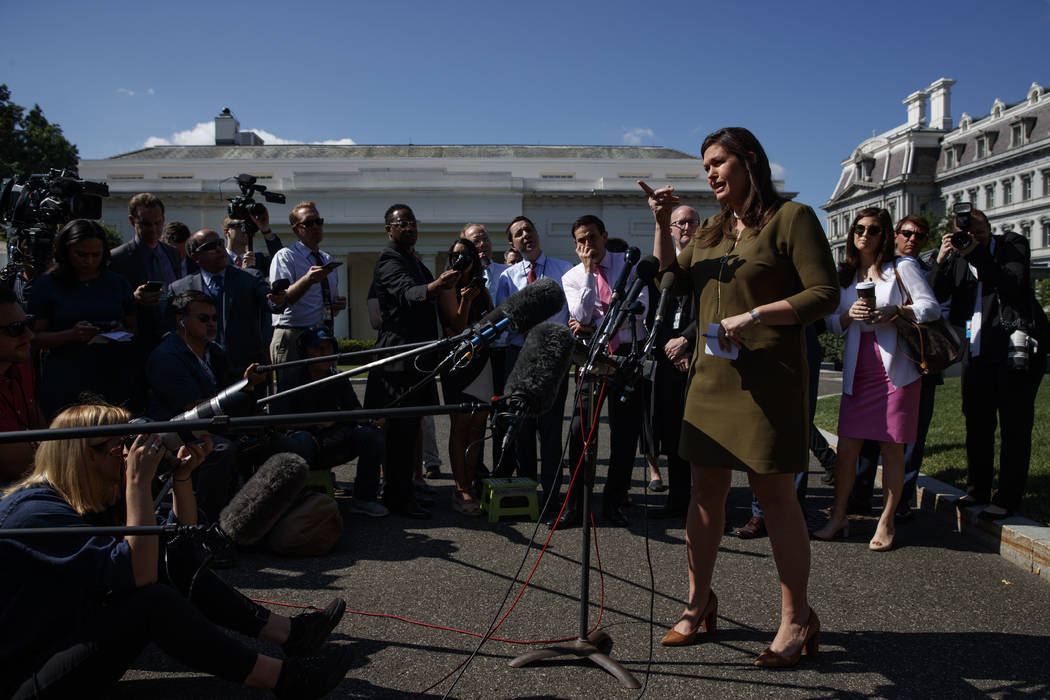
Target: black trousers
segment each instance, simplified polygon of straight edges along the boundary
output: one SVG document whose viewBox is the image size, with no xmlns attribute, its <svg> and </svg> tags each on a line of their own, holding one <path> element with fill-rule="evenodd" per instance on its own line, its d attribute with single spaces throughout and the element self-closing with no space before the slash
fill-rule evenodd
<svg viewBox="0 0 1050 700">
<path fill-rule="evenodd" d="M 193 587 L 192 602 L 184 597 L 194 572 L 194 556 L 187 549 L 169 549 L 171 566 L 161 565 L 161 578 L 167 581 L 138 588 L 124 595 L 112 596 L 102 605 L 87 614 L 74 629 L 56 643 L 55 650 L 14 693 L 14 698 L 98 697 L 119 680 L 149 642 L 153 642 L 174 659 L 194 669 L 238 683 L 243 682 L 255 665 L 257 653 L 221 629 L 230 629 L 255 638 L 269 617 L 269 612 L 240 593 L 210 571 L 202 571 Z"/>
<path fill-rule="evenodd" d="M 621 401 L 622 390 L 606 383 L 603 391 L 602 383 L 581 382 L 578 376 L 579 399 L 573 407 L 570 428 L 570 471 L 575 470 L 583 457 L 585 438 L 589 436 L 588 452 L 584 465 L 595 463 L 598 435 L 597 425 L 592 432 L 592 419 L 601 412 L 601 403 L 607 404 L 610 435 L 610 453 L 608 474 L 603 493 L 603 512 L 613 511 L 623 503 L 629 490 L 644 414 L 644 392 L 636 391 L 628 393 L 626 401 Z M 594 473 L 579 472 L 570 497 L 578 508 L 582 503 L 582 486 L 585 475 L 587 488 L 593 487 Z M 599 392 L 594 395 L 594 408 L 588 411 L 589 395 L 591 391 Z"/>
<path fill-rule="evenodd" d="M 995 504 L 1007 509 L 1017 509 L 1021 504 L 1030 463 L 1035 398 L 1045 370 L 1046 359 L 1044 354 L 1033 355 L 1027 371 L 1009 369 L 1006 362 L 982 362 L 980 357 L 964 363 L 962 378 L 962 407 L 965 418 L 968 479 L 967 492 L 981 502 L 992 500 Z M 991 499 L 994 468 L 994 446 L 997 423 L 1000 430 L 999 474 L 998 493 Z"/>
</svg>

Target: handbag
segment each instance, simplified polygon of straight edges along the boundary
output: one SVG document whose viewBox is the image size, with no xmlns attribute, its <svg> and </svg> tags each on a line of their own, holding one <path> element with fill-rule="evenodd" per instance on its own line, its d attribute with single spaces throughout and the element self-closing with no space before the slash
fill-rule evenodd
<svg viewBox="0 0 1050 700">
<path fill-rule="evenodd" d="M 916 364 L 921 374 L 925 375 L 932 372 L 940 372 L 961 359 L 961 340 L 953 327 L 940 316 L 936 320 L 922 323 L 905 318 L 899 314 L 893 318 L 892 323 L 898 334 L 906 356 Z M 912 297 L 904 284 L 894 261 L 894 273 L 906 307 L 912 305 Z"/>
</svg>

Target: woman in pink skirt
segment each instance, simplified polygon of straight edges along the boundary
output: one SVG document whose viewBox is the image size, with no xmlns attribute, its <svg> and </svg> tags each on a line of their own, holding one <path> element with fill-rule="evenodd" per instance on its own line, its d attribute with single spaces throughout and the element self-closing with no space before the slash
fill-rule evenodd
<svg viewBox="0 0 1050 700">
<path fill-rule="evenodd" d="M 849 230 L 846 247 L 846 261 L 840 265 L 841 300 L 837 311 L 827 318 L 829 329 L 845 335 L 842 393 L 838 429 L 839 436 L 834 505 L 827 525 L 813 534 L 817 539 L 829 540 L 848 536 L 847 500 L 855 478 L 857 460 L 863 441 L 868 439 L 880 442 L 883 464 L 884 508 L 869 549 L 883 552 L 893 547 L 895 511 L 902 495 L 905 466 L 904 447 L 915 440 L 921 382 L 919 370 L 899 345 L 898 333 L 891 322 L 898 315 L 923 322 L 936 319 L 941 311 L 915 259 L 908 257 L 895 258 L 892 222 L 886 209 L 867 208 L 859 212 Z M 863 299 L 858 294 L 858 283 L 863 287 L 874 282 L 874 298 Z M 901 284 L 911 294 L 912 306 L 903 306 L 906 296 Z"/>
</svg>

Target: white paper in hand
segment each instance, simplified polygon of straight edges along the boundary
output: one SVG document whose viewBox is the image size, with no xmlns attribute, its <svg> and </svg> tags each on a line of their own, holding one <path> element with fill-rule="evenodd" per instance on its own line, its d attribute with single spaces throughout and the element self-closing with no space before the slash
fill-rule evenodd
<svg viewBox="0 0 1050 700">
<path fill-rule="evenodd" d="M 710 323 L 705 336 L 705 354 L 732 360 L 737 358 L 739 354 L 739 348 L 735 345 L 731 345 L 730 351 L 723 351 L 719 345 L 718 336 L 720 324 L 716 323 Z"/>
</svg>

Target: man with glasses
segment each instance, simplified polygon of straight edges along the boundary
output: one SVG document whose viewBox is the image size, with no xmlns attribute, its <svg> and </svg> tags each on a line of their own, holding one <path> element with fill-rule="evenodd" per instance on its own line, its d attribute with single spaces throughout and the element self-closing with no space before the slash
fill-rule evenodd
<svg viewBox="0 0 1050 700">
<path fill-rule="evenodd" d="M 567 376 L 561 381 L 552 409 L 539 417 L 525 417 L 521 419 L 513 454 L 503 456 L 500 476 L 510 476 L 516 465 L 518 476 L 535 479 L 537 474 L 536 441 L 540 441 L 540 463 L 539 468 L 543 502 L 560 489 L 563 422 L 568 384 Z M 547 256 L 541 248 L 539 235 L 533 222 L 527 216 L 518 216 L 511 221 L 506 230 L 508 243 L 521 254 L 522 260 L 504 270 L 500 277 L 494 301 L 497 305 L 538 279 L 549 278 L 562 285 L 562 278 L 574 266 L 569 262 Z M 505 336 L 506 349 L 504 382 L 515 365 L 524 342 L 524 336 L 508 332 Z M 567 325 L 569 320 L 568 307 L 563 305 L 562 310 L 547 320 Z M 558 504 L 552 503 L 553 513 L 545 513 L 545 519 L 557 513 Z"/>
<path fill-rule="evenodd" d="M 1046 355 L 1050 341 L 1050 326 L 1032 291 L 1029 240 L 1011 230 L 993 237 L 986 214 L 974 208 L 970 215 L 968 236 L 944 235 L 929 279 L 938 301 L 950 301 L 949 318 L 953 325 L 966 329 L 962 364 L 962 407 L 965 418 L 968 480 L 967 494 L 958 500 L 957 506 L 987 505 L 978 517 L 994 521 L 1008 517 L 1021 506 L 1030 462 L 1036 393 L 1046 369 Z M 992 497 L 996 424 L 1000 429 L 998 492 Z M 1017 350 L 1022 346 L 1018 333 L 1039 343 L 1036 351 L 1030 341 L 1023 343 L 1026 362 L 1021 362 Z M 958 219 L 954 230 L 959 234 Z"/>
<path fill-rule="evenodd" d="M 347 307 L 346 297 L 337 295 L 339 278 L 336 268 L 340 264 L 320 248 L 323 237 L 324 219 L 319 216 L 316 206 L 313 202 L 305 201 L 296 205 L 289 215 L 289 221 L 298 240 L 292 246 L 278 250 L 274 255 L 270 268 L 270 282 L 285 279 L 291 282 L 285 297 L 287 307 L 283 312 L 272 316 L 273 334 L 270 344 L 270 357 L 275 364 L 298 359 L 297 342 L 299 335 L 308 328 L 323 325 L 332 330 L 335 316 Z M 287 383 L 279 372 L 277 378 L 278 389 L 287 388 Z"/>
<path fill-rule="evenodd" d="M 44 421 L 36 400 L 33 368 L 30 359 L 30 346 L 34 335 L 31 329 L 32 318 L 26 316 L 13 290 L 3 285 L 0 289 L 0 432 L 44 428 Z M 0 487 L 19 478 L 31 469 L 36 446 L 31 443 L 0 444 Z"/>
<path fill-rule="evenodd" d="M 912 517 L 911 505 L 916 493 L 916 484 L 924 454 L 925 443 L 932 417 L 936 387 L 944 383 L 941 372 L 931 372 L 921 378 L 921 389 L 918 414 L 916 441 L 905 447 L 905 478 L 902 498 L 897 506 L 896 522 L 908 522 Z M 871 503 L 880 452 L 879 442 L 867 439 L 862 447 L 857 466 L 857 476 L 846 508 L 849 513 L 867 516 L 871 514 Z M 898 221 L 894 237 L 896 255 L 914 258 L 928 280 L 933 267 L 919 256 L 929 237 L 929 224 L 923 216 L 910 215 Z"/>
<path fill-rule="evenodd" d="M 248 249 L 248 236 L 244 221 L 227 217 L 222 221 L 223 231 L 226 241 L 226 248 L 231 261 L 237 267 L 256 270 L 264 276 L 268 274 L 270 264 L 272 259 L 282 247 L 282 243 L 279 237 L 271 229 L 268 211 L 265 206 L 260 204 L 257 213 L 249 212 L 253 222 L 263 237 L 267 250 L 267 254 L 257 253 Z"/>
<path fill-rule="evenodd" d="M 414 252 L 418 237 L 418 222 L 411 208 L 403 204 L 395 204 L 387 209 L 384 218 L 389 244 L 381 253 L 375 267 L 373 284 L 381 315 L 381 322 L 376 348 L 436 340 L 441 336 L 437 321 L 436 299 L 441 290 L 453 288 L 459 276 L 459 271 L 446 270 L 436 279 Z M 421 417 L 388 418 L 386 423 L 384 468 L 385 482 L 383 501 L 390 510 L 407 518 L 426 519 L 432 516 L 415 497 L 412 481 L 413 470 L 422 463 Z M 414 357 L 375 368 L 369 374 L 364 405 L 368 408 L 384 408 L 390 406 L 422 406 L 438 404 L 436 383 L 415 367 Z"/>
<path fill-rule="evenodd" d="M 660 453 L 667 456 L 668 472 L 668 493 L 665 505 L 650 511 L 650 518 L 678 518 L 686 515 L 691 493 L 691 474 L 689 463 L 678 455 L 678 444 L 682 416 L 684 412 L 688 368 L 697 331 L 694 300 L 691 295 L 670 297 L 662 322 L 657 331 L 654 355 L 656 363 L 650 411 L 657 457 Z M 700 218 L 693 208 L 683 205 L 673 210 L 671 220 L 671 234 L 677 253 L 681 252 L 696 233 Z"/>
<path fill-rule="evenodd" d="M 187 242 L 188 255 L 199 269 L 197 273 L 185 276 L 171 285 L 172 296 L 191 290 L 202 291 L 213 299 L 219 319 L 215 341 L 224 348 L 237 375 L 241 375 L 250 363 L 263 363 L 267 362 L 271 320 L 271 314 L 281 314 L 285 308 L 285 292 L 271 294 L 268 282 L 257 274 L 232 265 L 222 239 L 217 232 L 203 228 L 190 236 Z"/>
</svg>

